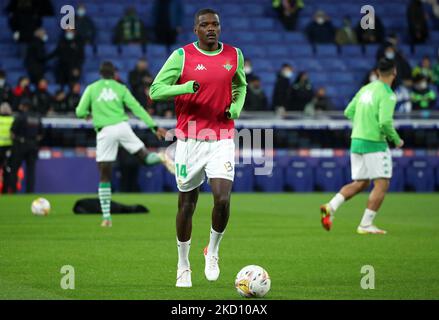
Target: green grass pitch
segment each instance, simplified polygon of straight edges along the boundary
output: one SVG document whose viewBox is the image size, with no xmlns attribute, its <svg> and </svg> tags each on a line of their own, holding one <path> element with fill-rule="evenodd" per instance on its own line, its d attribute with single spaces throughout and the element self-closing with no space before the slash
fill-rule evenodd
<svg viewBox="0 0 439 320">
<path fill-rule="evenodd" d="M 320 225 L 319 205 L 329 199 L 329 194 L 260 194 L 233 194 L 231 218 L 221 245 L 220 256 L 221 275 L 217 282 L 211 283 L 204 279 L 204 260 L 202 251 L 208 240 L 210 224 L 211 194 L 202 194 L 194 217 L 191 256 L 193 288 L 175 288 L 176 261 L 175 216 L 177 198 L 175 194 L 158 194 L 114 195 L 112 199 L 126 203 L 140 203 L 149 207 L 152 213 L 145 215 L 115 215 L 113 229 L 100 228 L 100 215 L 83 216 L 73 215 L 71 208 L 78 195 L 46 195 L 52 205 L 52 213 L 46 217 L 35 217 L 30 212 L 31 201 L 35 196 L 14 196 L 0 197 L 0 299 L 241 299 L 234 288 L 234 277 L 241 268 L 249 264 L 257 264 L 266 268 L 272 278 L 272 287 L 266 299 L 439 299 L 439 196 L 435 194 L 389 194 L 375 223 L 389 232 L 386 236 L 358 235 L 354 232 L 362 214 L 367 195 L 363 194 L 347 203 L 338 211 L 333 230 L 327 233 Z M 60 286 L 62 275 L 59 271 L 64 264 L 75 267 L 75 290 L 63 290 Z M 375 271 L 375 290 L 363 290 L 360 285 L 362 265 L 372 265 Z"/>
</svg>

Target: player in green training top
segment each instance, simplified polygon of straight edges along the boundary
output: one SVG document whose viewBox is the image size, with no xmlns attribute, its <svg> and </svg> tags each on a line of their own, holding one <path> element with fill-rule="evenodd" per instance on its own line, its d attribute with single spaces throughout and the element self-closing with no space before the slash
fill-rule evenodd
<svg viewBox="0 0 439 320">
<path fill-rule="evenodd" d="M 125 85 L 121 84 L 114 80 L 115 68 L 111 62 L 103 62 L 100 68 L 101 79 L 89 85 L 86 89 L 76 109 L 76 115 L 80 118 L 87 118 L 91 115 L 94 127 L 97 133 L 96 160 L 98 164 L 100 175 L 100 180 L 98 192 L 103 216 L 102 227 L 112 227 L 110 208 L 111 204 L 111 182 L 112 164 L 116 159 L 119 146 L 120 144 L 130 153 L 135 155 L 144 165 L 154 165 L 162 162 L 172 174 L 174 166 L 171 160 L 163 153 L 158 153 L 148 152 L 143 142 L 135 135 L 127 121 L 128 117 L 124 110 L 125 105 L 127 107 L 151 129 L 160 140 L 166 136 L 166 130 L 162 128 L 158 128 L 153 120 L 140 104 L 132 95 Z"/>
<path fill-rule="evenodd" d="M 393 126 L 393 114 L 396 102 L 396 96 L 392 90 L 391 86 L 396 76 L 396 67 L 394 62 L 383 58 L 378 65 L 379 80 L 373 82 L 365 86 L 357 93 L 344 112 L 346 117 L 353 121 L 353 128 L 351 138 L 351 170 L 353 182 L 343 187 L 333 198 L 329 203 L 321 206 L 322 220 L 323 227 L 329 231 L 331 227 L 335 212 L 341 204 L 368 188 L 370 181 L 374 181 L 374 187 L 370 194 L 365 212 L 357 230 L 358 234 L 383 234 L 387 232 L 376 227 L 373 223 L 374 218 L 382 203 L 389 186 L 390 179 L 392 175 L 392 159 L 387 140 L 394 143 L 397 148 L 401 148 L 404 143 Z"/>
</svg>

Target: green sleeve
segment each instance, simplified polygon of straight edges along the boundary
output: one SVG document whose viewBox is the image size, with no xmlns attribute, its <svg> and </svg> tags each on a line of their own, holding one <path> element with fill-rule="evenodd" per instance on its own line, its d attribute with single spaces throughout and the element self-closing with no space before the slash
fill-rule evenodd
<svg viewBox="0 0 439 320">
<path fill-rule="evenodd" d="M 396 96 L 393 94 L 388 97 L 384 97 L 381 101 L 379 105 L 379 125 L 381 130 L 387 139 L 391 141 L 397 145 L 399 144 L 401 140 L 393 125 L 393 115 L 396 103 Z"/>
<path fill-rule="evenodd" d="M 184 50 L 180 48 L 180 49 L 174 51 L 168 59 L 156 77 L 150 89 L 150 96 L 153 101 L 166 100 L 173 97 L 184 94 L 194 93 L 193 87 L 194 81 L 189 81 L 184 84 L 178 85 L 175 84 L 180 77 L 182 71 L 184 60 Z"/>
<path fill-rule="evenodd" d="M 134 115 L 140 119 L 154 132 L 155 132 L 156 123 L 154 121 L 151 117 L 135 98 L 133 96 L 130 91 L 126 88 L 125 92 L 123 96 L 123 103 L 132 111 Z"/>
<path fill-rule="evenodd" d="M 358 92 L 356 95 L 351 101 L 348 105 L 344 112 L 345 117 L 351 120 L 353 119 L 355 115 L 356 107 L 358 99 Z"/>
<path fill-rule="evenodd" d="M 88 86 L 84 92 L 75 111 L 76 111 L 76 116 L 79 118 L 84 118 L 88 116 L 90 111 L 91 101 L 90 92 L 91 90 L 89 86 Z"/>
<path fill-rule="evenodd" d="M 232 103 L 229 110 L 232 119 L 237 119 L 239 116 L 244 105 L 246 93 L 246 85 L 247 87 L 246 76 L 244 70 L 244 58 L 242 53 L 240 49 L 237 49 L 238 57 L 238 63 L 237 70 L 232 81 Z"/>
</svg>

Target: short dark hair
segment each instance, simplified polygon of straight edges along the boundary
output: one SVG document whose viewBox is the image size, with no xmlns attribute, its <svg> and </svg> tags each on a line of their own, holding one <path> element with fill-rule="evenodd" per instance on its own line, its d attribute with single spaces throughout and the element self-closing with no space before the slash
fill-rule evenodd
<svg viewBox="0 0 439 320">
<path fill-rule="evenodd" d="M 387 75 L 393 70 L 396 66 L 395 62 L 386 58 L 383 58 L 379 60 L 378 65 L 377 67 L 380 73 L 380 74 Z"/>
<path fill-rule="evenodd" d="M 105 79 L 110 79 L 114 78 L 115 74 L 115 68 L 112 62 L 108 61 L 104 61 L 101 65 L 99 71 L 101 76 Z"/>
<path fill-rule="evenodd" d="M 213 9 L 209 8 L 203 8 L 205 9 L 201 9 L 195 14 L 194 21 L 194 25 L 196 26 L 198 22 L 199 17 L 206 14 L 211 14 L 218 15 L 219 18 L 219 13 Z"/>
</svg>

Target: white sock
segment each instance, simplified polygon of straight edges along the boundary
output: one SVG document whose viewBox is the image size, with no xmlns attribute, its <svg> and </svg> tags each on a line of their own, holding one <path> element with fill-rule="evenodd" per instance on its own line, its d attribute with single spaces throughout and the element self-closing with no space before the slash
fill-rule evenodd
<svg viewBox="0 0 439 320">
<path fill-rule="evenodd" d="M 189 240 L 186 242 L 180 242 L 177 238 L 178 256 L 178 269 L 186 269 L 190 268 L 189 255 L 191 240 Z"/>
<path fill-rule="evenodd" d="M 211 227 L 210 235 L 210 239 L 207 251 L 209 255 L 211 255 L 218 256 L 219 246 L 221 240 L 223 236 L 224 232 L 222 233 L 217 232 Z"/>
<path fill-rule="evenodd" d="M 376 215 L 376 212 L 369 209 L 365 209 L 365 210 L 364 214 L 360 223 L 360 226 L 365 227 L 369 226 L 373 224 L 373 221 Z"/>
<path fill-rule="evenodd" d="M 335 213 L 340 206 L 345 202 L 345 198 L 344 197 L 341 193 L 337 193 L 331 200 L 329 203 L 329 205 L 332 211 L 332 213 Z"/>
</svg>

